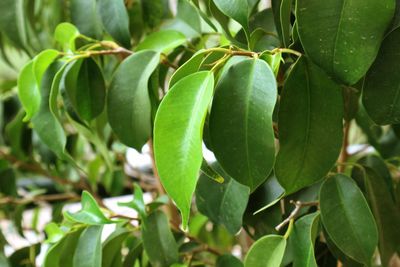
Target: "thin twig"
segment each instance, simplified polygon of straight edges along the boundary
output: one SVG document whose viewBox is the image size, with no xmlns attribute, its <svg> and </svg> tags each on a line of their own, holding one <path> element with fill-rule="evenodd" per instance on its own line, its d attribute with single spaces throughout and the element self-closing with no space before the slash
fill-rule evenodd
<svg viewBox="0 0 400 267">
<path fill-rule="evenodd" d="M 295 207 L 294 209 L 288 217 L 277 226 L 274 228 L 278 231 L 280 231 L 283 227 L 289 223 L 290 223 L 291 220 L 296 218 L 299 212 L 302 207 L 316 206 L 320 205 L 318 201 L 312 202 L 307 202 L 295 201 L 291 200 L 290 203 L 294 205 L 295 205 Z"/>
<path fill-rule="evenodd" d="M 10 204 L 23 205 L 31 203 L 44 202 L 53 202 L 57 201 L 74 200 L 79 200 L 80 198 L 79 196 L 73 193 L 65 193 L 63 194 L 42 195 L 41 195 L 23 198 L 19 198 L 9 197 L 0 198 L 0 205 Z"/>
</svg>

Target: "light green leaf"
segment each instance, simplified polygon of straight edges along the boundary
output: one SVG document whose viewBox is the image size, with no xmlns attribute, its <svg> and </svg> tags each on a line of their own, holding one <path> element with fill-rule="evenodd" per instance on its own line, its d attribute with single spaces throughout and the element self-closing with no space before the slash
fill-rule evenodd
<svg viewBox="0 0 400 267">
<path fill-rule="evenodd" d="M 37 86 L 35 76 L 33 70 L 33 61 L 30 61 L 24 66 L 19 75 L 18 80 L 18 92 L 21 103 L 25 110 L 26 114 L 23 120 L 26 121 L 31 120 L 32 116 L 36 114 L 39 109 L 41 96 L 40 95 L 40 91 Z"/>
<path fill-rule="evenodd" d="M 319 217 L 320 219 L 319 211 L 311 214 L 305 215 L 295 222 L 292 232 L 290 235 L 290 241 L 292 245 L 293 253 L 293 267 L 318 267 L 315 257 L 314 247 L 314 243 L 318 235 L 319 231 Z"/>
<path fill-rule="evenodd" d="M 41 53 L 36 56 L 33 62 L 33 72 L 38 86 L 40 89 L 42 78 L 48 68 L 54 61 L 59 55 L 59 51 L 51 49 L 48 49 L 41 52 Z"/>
<path fill-rule="evenodd" d="M 198 37 L 202 34 L 201 23 L 201 18 L 199 12 L 195 6 L 189 1 L 185 0 L 178 0 L 177 14 L 175 18 L 170 23 L 163 27 L 166 29 L 172 29 L 180 32 L 184 34 L 188 38 L 193 38 Z"/>
<path fill-rule="evenodd" d="M 160 55 L 153 51 L 144 50 L 134 54 L 123 61 L 117 70 L 111 83 L 108 94 L 108 116 L 109 122 L 114 132 L 123 143 L 140 151 L 142 147 L 149 139 L 151 130 L 151 106 L 148 89 L 148 82 L 151 75 L 159 63 Z"/>
<path fill-rule="evenodd" d="M 374 122 L 380 125 L 400 123 L 400 78 L 396 71 L 400 56 L 398 50 L 400 39 L 400 27 L 390 33 L 384 40 L 382 44 L 376 60 L 366 75 L 363 85 L 363 104 L 368 114 Z"/>
<path fill-rule="evenodd" d="M 275 170 L 278 181 L 285 188 L 286 194 L 293 193 L 322 179 L 334 165 L 339 155 L 342 143 L 342 136 L 343 102 L 341 88 L 336 84 L 318 67 L 302 56 L 291 71 L 282 91 L 279 112 L 279 132 L 280 148 L 275 166 Z"/>
<path fill-rule="evenodd" d="M 71 0 L 70 5 L 71 19 L 73 23 L 79 30 L 83 34 L 92 38 L 100 39 L 102 35 L 102 26 L 99 15 L 98 16 L 96 5 L 96 0 L 87 0 L 83 1 L 79 0 Z"/>
<path fill-rule="evenodd" d="M 119 206 L 122 206 L 129 207 L 137 211 L 141 217 L 142 218 L 146 218 L 147 214 L 143 197 L 143 194 L 142 190 L 139 185 L 135 184 L 134 185 L 134 198 L 131 202 L 123 203 L 118 203 Z"/>
<path fill-rule="evenodd" d="M 187 226 L 189 215 L 192 196 L 197 182 L 198 176 L 202 161 L 202 132 L 205 116 L 212 97 L 214 82 L 214 78 L 212 73 L 207 71 L 202 71 L 190 75 L 182 79 L 175 84 L 166 95 L 161 103 L 156 116 L 154 134 L 154 149 L 156 164 L 163 185 L 169 195 L 175 202 L 182 214 L 183 222 L 183 227 Z"/>
<path fill-rule="evenodd" d="M 52 222 L 46 225 L 44 230 L 45 230 L 47 238 L 46 242 L 51 243 L 55 243 L 61 240 L 65 235 L 65 233 L 56 223 Z"/>
<path fill-rule="evenodd" d="M 131 46 L 129 26 L 129 19 L 127 11 L 124 4 L 124 0 L 98 0 L 98 10 L 103 26 L 108 33 L 119 43 L 123 46 L 127 48 Z"/>
<path fill-rule="evenodd" d="M 358 1 L 340 0 L 329 0 L 325 1 L 315 0 L 297 0 L 296 14 L 299 36 L 304 49 L 313 61 L 330 74 L 348 84 L 354 84 L 363 77 L 376 57 L 381 42 L 387 28 L 389 26 L 393 16 L 395 7 L 395 0 L 383 0 L 379 1 L 371 0 Z M 371 18 L 374 18 L 374 23 L 371 23 Z"/>
<path fill-rule="evenodd" d="M 116 267 L 120 266 L 122 267 L 122 246 L 124 241 L 129 234 L 130 232 L 128 229 L 124 228 L 118 228 L 105 240 L 103 245 L 102 252 L 102 262 L 101 266 L 104 267 Z"/>
<path fill-rule="evenodd" d="M 75 252 L 73 256 L 73 267 L 102 267 L 102 252 L 101 237 L 103 226 L 95 225 L 97 226 L 90 226 L 84 230 L 80 237 L 78 242 L 76 248 Z"/>
<path fill-rule="evenodd" d="M 212 0 L 219 10 L 227 16 L 233 19 L 239 23 L 244 28 L 245 32 L 249 33 L 249 25 L 248 21 L 249 9 L 247 0 Z"/>
<path fill-rule="evenodd" d="M 63 47 L 64 51 L 72 50 L 73 52 L 75 49 L 75 40 L 80 34 L 77 28 L 73 25 L 69 23 L 65 22 L 60 24 L 59 24 L 55 30 L 54 37 L 55 40 L 60 43 Z"/>
<path fill-rule="evenodd" d="M 222 74 L 216 89 L 211 111 L 209 124 L 212 147 L 216 157 L 224 170 L 237 181 L 250 187 L 252 192 L 266 180 L 273 167 L 275 158 L 274 135 L 272 124 L 272 116 L 277 96 L 277 87 L 274 74 L 266 62 L 258 59 L 247 59 L 233 65 Z"/>
<path fill-rule="evenodd" d="M 252 245 L 247 254 L 244 261 L 244 267 L 275 267 L 280 266 L 282 261 L 286 246 L 286 240 L 284 237 L 276 235 L 268 235 L 270 236 L 265 236 L 259 239 Z"/>
<path fill-rule="evenodd" d="M 185 43 L 187 38 L 180 32 L 173 30 L 164 30 L 158 31 L 153 33 L 149 35 L 136 47 L 136 51 L 146 50 L 146 49 L 168 54 L 170 52 L 175 48 Z"/>
<path fill-rule="evenodd" d="M 112 221 L 106 218 L 100 209 L 96 201 L 87 191 L 83 191 L 82 196 L 81 202 L 82 208 L 79 212 L 76 213 L 64 212 L 64 217 L 69 220 L 74 222 L 81 223 L 89 225 L 100 225 L 114 223 L 117 221 Z"/>
<path fill-rule="evenodd" d="M 320 202 L 321 218 L 325 228 L 335 245 L 345 254 L 355 260 L 368 266 L 370 266 L 373 254 L 378 243 L 378 236 L 377 229 L 374 218 L 362 193 L 353 180 L 345 175 L 339 174 L 328 178 L 322 185 L 320 193 Z"/>
<path fill-rule="evenodd" d="M 231 234 L 235 234 L 242 228 L 242 218 L 246 208 L 249 197 L 250 189 L 246 186 L 242 185 L 234 180 L 225 173 L 221 172 L 221 168 L 214 164 L 213 166 L 222 174 L 224 179 L 223 183 L 219 183 L 211 179 L 204 174 L 201 175 L 197 184 L 196 191 L 196 204 L 200 212 L 207 216 L 215 223 L 223 224 Z"/>
<path fill-rule="evenodd" d="M 170 266 L 174 263 L 177 263 L 179 259 L 178 252 L 178 247 L 173 235 L 170 229 L 167 217 L 163 213 L 159 211 L 155 211 L 148 216 L 143 222 L 142 231 L 143 245 L 149 259 L 153 266 L 166 267 Z"/>
</svg>

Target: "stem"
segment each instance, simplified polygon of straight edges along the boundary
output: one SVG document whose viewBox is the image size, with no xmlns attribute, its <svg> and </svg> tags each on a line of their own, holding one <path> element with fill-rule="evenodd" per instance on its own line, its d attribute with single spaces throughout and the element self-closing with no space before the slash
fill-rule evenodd
<svg viewBox="0 0 400 267">
<path fill-rule="evenodd" d="M 285 48 L 276 48 L 270 51 L 271 54 L 280 53 L 284 53 L 291 54 L 295 55 L 299 57 L 302 56 L 302 53 L 299 52 L 291 49 Z"/>
<path fill-rule="evenodd" d="M 316 206 L 320 205 L 318 201 L 312 202 L 307 202 L 295 201 L 291 200 L 290 203 L 296 206 L 295 207 L 295 208 L 288 217 L 277 226 L 274 228 L 278 231 L 279 231 L 292 220 L 294 220 L 297 216 L 302 207 Z"/>
<path fill-rule="evenodd" d="M 288 228 L 284 236 L 285 239 L 288 239 L 292 231 L 294 222 L 294 218 L 293 218 L 291 219 L 290 219 Z"/>
<path fill-rule="evenodd" d="M 350 122 L 346 121 L 345 120 L 344 129 L 343 143 L 342 146 L 341 153 L 338 160 L 338 172 L 341 173 L 345 171 L 345 168 L 343 164 L 346 163 L 347 159 L 348 159 L 349 155 L 347 152 L 347 148 L 349 144 L 349 138 Z"/>
</svg>

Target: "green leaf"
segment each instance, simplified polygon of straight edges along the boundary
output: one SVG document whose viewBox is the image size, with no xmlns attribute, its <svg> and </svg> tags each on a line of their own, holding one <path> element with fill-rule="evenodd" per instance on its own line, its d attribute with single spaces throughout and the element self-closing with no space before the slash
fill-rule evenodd
<svg viewBox="0 0 400 267">
<path fill-rule="evenodd" d="M 223 224 L 231 234 L 235 234 L 242 228 L 242 218 L 246 208 L 250 192 L 248 187 L 240 184 L 234 180 L 225 173 L 223 173 L 224 183 L 219 183 L 211 179 L 204 174 L 201 175 L 197 184 L 196 191 L 196 203 L 199 211 L 211 219 L 215 223 Z M 221 168 L 216 166 L 217 171 L 221 171 Z"/>
<path fill-rule="evenodd" d="M 10 167 L 7 161 L 0 159 L 0 195 L 10 196 L 12 197 L 16 197 L 18 196 L 17 191 L 16 176 L 13 169 Z"/>
<path fill-rule="evenodd" d="M 123 46 L 127 48 L 131 46 L 129 26 L 129 17 L 126 9 L 124 4 L 124 0 L 112 0 L 114 1 L 106 0 L 97 0 L 98 6 L 98 11 L 102 22 L 105 29 L 115 40 Z"/>
<path fill-rule="evenodd" d="M 36 56 L 33 62 L 33 70 L 37 85 L 38 85 L 39 89 L 40 87 L 43 76 L 48 68 L 55 60 L 59 55 L 59 51 L 51 49 L 48 49 L 41 52 L 41 53 Z"/>
<path fill-rule="evenodd" d="M 24 118 L 24 121 L 27 121 L 31 119 L 33 115 L 35 115 L 39 109 L 41 96 L 40 95 L 40 91 L 37 86 L 35 76 L 33 70 L 33 61 L 30 61 L 24 66 L 19 75 L 18 80 L 18 92 L 19 98 L 24 109 L 25 109 L 26 115 Z"/>
<path fill-rule="evenodd" d="M 71 19 L 73 23 L 79 30 L 83 34 L 92 38 L 100 39 L 102 36 L 102 26 L 99 15 L 98 16 L 96 5 L 96 0 L 87 0 L 83 1 L 79 0 L 71 0 L 70 5 Z"/>
<path fill-rule="evenodd" d="M 384 0 L 380 1 L 370 0 L 363 1 L 333 0 L 322 1 L 316 0 L 297 0 L 296 16 L 298 25 L 298 30 L 301 42 L 307 54 L 317 64 L 330 74 L 348 84 L 354 84 L 363 77 L 376 57 L 378 50 L 386 29 L 390 24 L 394 13 L 395 5 L 395 0 Z M 374 18 L 374 23 L 371 23 L 371 18 Z"/>
<path fill-rule="evenodd" d="M 108 110 L 108 116 L 109 122 L 114 132 L 123 143 L 140 151 L 142 147 L 150 137 L 151 127 L 151 106 L 148 89 L 148 82 L 151 75 L 159 63 L 160 54 L 153 51 L 141 51 L 132 55 L 123 61 L 117 70 L 112 81 L 109 89 L 107 102 Z"/>
<path fill-rule="evenodd" d="M 143 245 L 146 252 L 153 266 L 168 267 L 174 263 L 178 262 L 179 258 L 178 253 L 178 247 L 173 235 L 170 229 L 167 217 L 163 213 L 159 211 L 155 211 L 148 216 L 143 222 L 142 231 Z"/>
<path fill-rule="evenodd" d="M 242 262 L 237 258 L 232 255 L 228 254 L 218 257 L 216 265 L 216 267 L 242 267 L 244 266 Z"/>
<path fill-rule="evenodd" d="M 119 228 L 113 232 L 104 242 L 102 250 L 102 267 L 115 267 L 119 266 L 122 267 L 122 246 L 124 241 L 130 232 L 128 229 L 124 228 Z"/>
<path fill-rule="evenodd" d="M 90 58 L 88 59 L 76 61 L 68 67 L 64 73 L 63 80 L 63 85 L 69 99 L 77 114 L 83 119 L 88 122 L 100 115 L 103 110 L 105 105 L 106 87 L 103 75 L 100 68 L 94 60 Z"/>
<path fill-rule="evenodd" d="M 249 23 L 248 21 L 249 9 L 247 0 L 212 0 L 219 10 L 227 16 L 233 19 L 239 23 L 248 34 L 249 32 Z"/>
<path fill-rule="evenodd" d="M 64 217 L 69 220 L 74 222 L 81 223 L 89 225 L 100 225 L 114 223 L 116 221 L 112 221 L 106 218 L 100 209 L 95 199 L 85 190 L 82 194 L 81 204 L 83 208 L 78 212 L 73 214 L 68 211 L 64 212 Z"/>
<path fill-rule="evenodd" d="M 177 47 L 185 43 L 187 38 L 180 32 L 173 30 L 164 30 L 158 31 L 153 33 L 149 35 L 141 42 L 140 42 L 136 48 L 136 51 L 147 50 L 153 50 L 158 52 L 167 54 Z"/>
<path fill-rule="evenodd" d="M 97 226 L 90 226 L 84 230 L 80 237 L 78 242 L 76 248 L 75 252 L 73 256 L 73 267 L 102 267 L 102 254 L 101 237 L 103 226 L 95 225 Z"/>
<path fill-rule="evenodd" d="M 166 95 L 161 103 L 156 116 L 154 132 L 154 149 L 156 165 L 163 185 L 169 195 L 175 202 L 182 214 L 183 222 L 183 227 L 187 226 L 189 215 L 192 196 L 197 182 L 198 176 L 202 161 L 202 131 L 207 110 L 212 98 L 214 83 L 214 78 L 212 72 L 202 71 L 190 75 L 182 79 L 175 84 Z"/>
<path fill-rule="evenodd" d="M 38 135 L 42 142 L 46 144 L 59 158 L 66 158 L 65 150 L 66 140 L 66 136 L 63 128 L 55 116 L 51 113 L 49 103 L 50 92 L 53 84 L 53 80 L 56 74 L 61 68 L 60 63 L 56 62 L 49 67 L 45 73 L 41 82 L 40 90 L 41 98 L 40 105 L 39 109 L 32 119 L 33 128 Z"/>
<path fill-rule="evenodd" d="M 203 62 L 207 52 L 206 50 L 200 50 L 197 52 L 188 60 L 182 65 L 173 73 L 169 82 L 169 86 L 170 88 L 177 82 L 181 79 L 185 77 L 198 71 L 199 71 L 200 68 Z"/>
<path fill-rule="evenodd" d="M 290 241 L 293 247 L 293 267 L 318 267 L 315 257 L 314 252 L 314 243 L 319 233 L 319 211 L 311 214 L 306 215 L 295 222 L 292 232 L 290 235 Z"/>
<path fill-rule="evenodd" d="M 380 125 L 393 124 L 400 123 L 400 78 L 397 74 L 396 69 L 397 64 L 400 59 L 400 56 L 398 52 L 398 45 L 400 41 L 400 27 L 390 33 L 384 40 L 382 44 L 376 60 L 369 70 L 365 78 L 363 85 L 363 104 L 368 114 L 374 122 Z"/>
<path fill-rule="evenodd" d="M 26 20 L 25 22 L 26 15 L 24 11 L 24 0 L 4 0 L 0 2 L 0 31 L 18 47 L 23 49 L 26 48 L 27 43 Z"/>
<path fill-rule="evenodd" d="M 266 180 L 273 167 L 275 158 L 274 135 L 272 124 L 272 116 L 277 96 L 277 87 L 274 74 L 266 62 L 258 59 L 248 59 L 233 65 L 223 73 L 217 85 L 210 115 L 210 133 L 213 152 L 224 170 L 237 181 L 250 187 L 252 192 Z"/>
<path fill-rule="evenodd" d="M 146 218 L 147 214 L 143 197 L 143 193 L 142 190 L 139 185 L 135 184 L 134 185 L 134 198 L 131 202 L 123 203 L 118 203 L 119 206 L 123 206 L 131 208 L 137 211 L 141 217 L 142 218 Z"/>
<path fill-rule="evenodd" d="M 247 254 L 244 261 L 244 267 L 275 267 L 280 266 L 282 261 L 286 246 L 286 240 L 284 237 L 276 235 L 268 235 L 270 236 L 265 236 L 259 239 L 252 245 Z"/>
<path fill-rule="evenodd" d="M 288 47 L 290 44 L 290 38 L 291 24 L 292 4 L 292 0 L 283 0 L 281 1 L 280 10 L 280 24 L 282 34 L 282 38 L 284 47 Z"/>
<path fill-rule="evenodd" d="M 400 211 L 397 209 L 386 184 L 386 180 L 374 170 L 368 167 L 364 167 L 364 171 L 358 172 L 358 175 L 361 175 L 366 188 L 366 196 L 371 208 L 376 221 L 379 235 L 379 249 L 382 262 L 382 266 L 389 266 L 390 259 L 397 253 L 400 248 L 400 228 L 397 226 L 400 225 Z"/>
<path fill-rule="evenodd" d="M 59 24 L 55 30 L 54 37 L 55 40 L 60 43 L 63 47 L 64 51 L 75 50 L 75 40 L 80 34 L 77 28 L 73 25 L 69 23 L 65 22 L 60 24 Z"/>
<path fill-rule="evenodd" d="M 297 62 L 291 71 L 285 83 L 281 98 L 279 113 L 279 132 L 280 148 L 275 166 L 275 170 L 278 181 L 285 189 L 287 195 L 314 183 L 323 178 L 335 164 L 341 149 L 343 133 L 342 129 L 343 109 L 343 102 L 341 88 L 336 84 L 320 69 L 310 61 L 302 57 Z"/>
<path fill-rule="evenodd" d="M 355 260 L 368 266 L 370 266 L 373 254 L 378 242 L 378 236 L 377 229 L 374 218 L 362 193 L 353 180 L 345 175 L 338 174 L 329 178 L 323 183 L 320 193 L 320 202 L 321 218 L 325 228 L 335 245 L 345 254 Z"/>
<path fill-rule="evenodd" d="M 201 22 L 201 18 L 198 10 L 190 1 L 184 0 L 178 0 L 177 14 L 175 18 L 172 20 L 171 24 L 165 26 L 164 29 L 172 29 L 180 32 L 184 34 L 188 38 L 193 38 L 198 37 L 202 34 Z"/>
</svg>

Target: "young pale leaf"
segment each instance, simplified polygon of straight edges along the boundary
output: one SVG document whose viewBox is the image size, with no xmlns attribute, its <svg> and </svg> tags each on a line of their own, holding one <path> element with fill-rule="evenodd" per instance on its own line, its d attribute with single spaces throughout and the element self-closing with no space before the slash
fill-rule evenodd
<svg viewBox="0 0 400 267">
<path fill-rule="evenodd" d="M 99 15 L 98 16 L 96 5 L 96 0 L 87 0 L 83 1 L 79 0 L 70 0 L 70 9 L 71 19 L 74 25 L 78 28 L 81 33 L 85 35 L 93 38 L 100 39 L 102 35 L 102 26 Z"/>
<path fill-rule="evenodd" d="M 275 158 L 274 135 L 272 124 L 272 116 L 277 96 L 277 87 L 274 74 L 266 62 L 258 59 L 246 59 L 234 64 L 222 74 L 216 89 L 216 93 L 214 97 L 209 122 L 211 142 L 215 155 L 222 167 L 230 176 L 239 182 L 250 187 L 252 192 L 266 180 L 273 167 Z"/>
<path fill-rule="evenodd" d="M 134 54 L 123 61 L 116 72 L 110 86 L 107 99 L 108 115 L 109 122 L 114 132 L 123 143 L 140 151 L 142 147 L 149 139 L 151 130 L 151 106 L 148 89 L 148 82 L 151 75 L 159 63 L 160 55 L 153 51 L 145 50 Z"/>
<path fill-rule="evenodd" d="M 26 112 L 26 116 L 24 117 L 24 121 L 27 121 L 31 119 L 33 115 L 35 115 L 39 109 L 40 105 L 40 98 L 41 100 L 40 90 L 37 85 L 33 69 L 33 61 L 30 61 L 24 66 L 19 75 L 18 80 L 18 91 L 19 99 Z"/>
<path fill-rule="evenodd" d="M 105 29 L 116 41 L 128 49 L 131 46 L 129 26 L 129 19 L 127 11 L 124 4 L 123 0 L 98 0 L 98 11 L 102 22 Z"/>
<path fill-rule="evenodd" d="M 345 175 L 339 174 L 328 178 L 323 184 L 320 191 L 320 206 L 322 223 L 333 242 L 343 253 L 355 260 L 368 266 L 371 264 L 372 256 L 378 243 L 378 233 L 374 218 L 362 193 L 353 180 Z"/>
<path fill-rule="evenodd" d="M 174 201 L 182 213 L 183 222 L 183 226 L 186 227 L 188 222 L 190 210 L 191 200 L 195 189 L 202 160 L 202 133 L 204 121 L 212 96 L 214 84 L 214 78 L 212 72 L 202 71 L 190 75 L 182 79 L 173 86 L 162 101 L 156 115 L 154 133 L 154 149 L 156 165 L 163 185 L 169 195 Z"/>
<path fill-rule="evenodd" d="M 330 74 L 348 84 L 354 84 L 363 77 L 376 57 L 380 44 L 387 28 L 389 26 L 393 16 L 395 7 L 395 0 L 383 0 L 379 1 L 371 0 L 360 1 L 336 0 L 329 0 L 325 1 L 315 0 L 297 0 L 296 16 L 298 25 L 298 31 L 301 42 L 307 54 L 317 64 Z M 374 17 L 374 23 L 370 23 L 372 17 Z"/>
<path fill-rule="evenodd" d="M 131 232 L 127 229 L 125 228 L 119 228 L 113 232 L 105 241 L 103 245 L 102 252 L 102 267 L 115 267 L 119 266 L 122 267 L 122 251 L 121 251 L 123 243 L 126 238 L 129 234 Z"/>
<path fill-rule="evenodd" d="M 291 235 L 290 236 L 290 241 L 293 247 L 293 267 L 318 267 L 315 257 L 314 252 L 314 242 L 318 235 L 319 231 L 319 211 L 311 214 L 306 215 L 295 222 Z"/>
<path fill-rule="evenodd" d="M 273 235 L 268 235 L 270 236 L 265 236 L 259 239 L 252 245 L 247 254 L 244 261 L 244 267 L 275 267 L 280 266 L 282 261 L 286 246 L 286 240 L 283 236 Z"/>
<path fill-rule="evenodd" d="M 177 244 L 171 231 L 169 227 L 168 219 L 163 212 L 159 211 L 155 211 L 148 216 L 143 222 L 142 231 L 143 245 L 146 252 L 149 257 L 149 259 L 153 266 L 166 267 L 170 266 L 175 263 L 179 261 L 178 248 Z"/>
<path fill-rule="evenodd" d="M 248 34 L 249 32 L 249 24 L 248 20 L 249 12 L 249 8 L 247 0 L 212 0 L 219 10 L 227 16 L 233 19 L 239 23 Z"/>
<path fill-rule="evenodd" d="M 365 166 L 363 171 L 353 172 L 353 176 L 357 175 L 361 175 L 361 178 L 364 182 L 366 189 L 366 196 L 371 208 L 377 224 L 379 235 L 379 250 L 383 266 L 389 266 L 390 259 L 397 253 L 400 248 L 400 228 L 398 227 L 400 224 L 400 211 L 397 209 L 386 184 L 386 180 L 374 170 Z"/>
<path fill-rule="evenodd" d="M 400 59 L 400 54 L 398 53 L 398 49 L 400 41 L 400 27 L 390 33 L 384 40 L 381 47 L 376 60 L 366 75 L 363 85 L 363 104 L 368 114 L 374 122 L 380 125 L 391 124 L 396 124 L 400 123 L 400 78 L 397 72 L 397 65 Z"/>
<path fill-rule="evenodd" d="M 106 218 L 100 209 L 95 199 L 85 190 L 82 194 L 81 204 L 83 208 L 78 212 L 73 214 L 67 211 L 64 214 L 65 218 L 69 220 L 74 222 L 81 223 L 89 225 L 101 225 L 105 224 L 116 223 Z"/>
<path fill-rule="evenodd" d="M 180 32 L 173 30 L 163 30 L 159 31 L 153 33 L 149 35 L 141 42 L 140 42 L 136 48 L 136 51 L 147 50 L 145 49 L 152 50 L 162 53 L 167 53 L 171 52 L 175 48 L 185 43 L 187 38 Z"/>
<path fill-rule="evenodd" d="M 216 267 L 242 267 L 244 266 L 242 262 L 239 259 L 232 255 L 228 254 L 218 257 L 216 265 Z"/>
<path fill-rule="evenodd" d="M 62 45 L 65 51 L 71 50 L 74 51 L 75 49 L 75 40 L 80 34 L 77 28 L 73 25 L 69 23 L 65 22 L 60 24 L 59 24 L 55 30 L 54 37 L 54 39 Z"/>
<path fill-rule="evenodd" d="M 103 226 L 95 225 L 97 226 L 90 226 L 84 230 L 79 239 L 76 248 L 75 252 L 73 256 L 73 267 L 102 267 L 102 254 L 101 235 L 103 230 Z"/>
<path fill-rule="evenodd" d="M 278 181 L 285 189 L 287 195 L 314 183 L 323 178 L 333 166 L 340 152 L 343 133 L 342 129 L 343 107 L 341 88 L 335 83 L 320 69 L 310 61 L 302 57 L 295 65 L 285 83 L 281 98 L 279 113 L 279 132 L 280 148 L 275 166 L 275 170 Z"/>
<path fill-rule="evenodd" d="M 36 56 L 33 62 L 33 72 L 38 86 L 40 89 L 42 78 L 48 68 L 54 61 L 59 55 L 59 51 L 51 49 L 48 49 L 41 52 L 41 53 Z"/>
<path fill-rule="evenodd" d="M 223 183 L 219 183 L 211 179 L 204 174 L 201 175 L 197 184 L 196 191 L 196 203 L 199 211 L 216 223 L 223 224 L 231 234 L 235 234 L 242 228 L 242 218 L 248 202 L 250 192 L 248 187 L 240 184 L 226 174 L 224 172 L 223 176 L 224 180 Z M 220 168 L 216 167 L 219 172 Z"/>
</svg>

